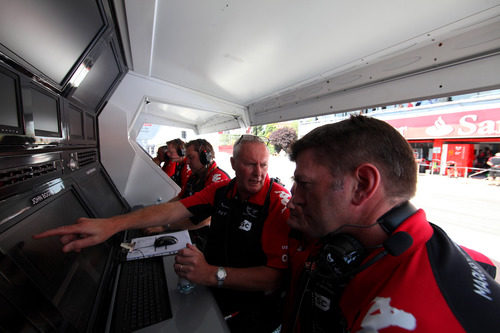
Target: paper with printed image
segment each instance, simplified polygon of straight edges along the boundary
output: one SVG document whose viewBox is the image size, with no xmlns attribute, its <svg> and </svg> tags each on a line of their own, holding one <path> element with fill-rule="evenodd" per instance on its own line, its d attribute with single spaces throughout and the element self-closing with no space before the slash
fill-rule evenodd
<svg viewBox="0 0 500 333">
<path fill-rule="evenodd" d="M 126 260 L 133 260 L 142 259 L 150 257 L 169 255 L 176 254 L 181 249 L 185 248 L 187 243 L 191 244 L 191 240 L 187 229 L 182 231 L 174 232 L 136 238 L 132 239 L 130 243 L 132 244 L 133 248 L 127 254 Z M 155 242 L 159 237 L 170 236 L 174 237 L 177 241 L 175 244 L 159 246 L 160 247 L 155 247 Z"/>
</svg>

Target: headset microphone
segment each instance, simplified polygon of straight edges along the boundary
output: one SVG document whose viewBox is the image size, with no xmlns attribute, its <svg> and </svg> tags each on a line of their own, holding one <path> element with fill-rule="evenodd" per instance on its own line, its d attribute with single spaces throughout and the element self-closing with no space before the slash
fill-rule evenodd
<svg viewBox="0 0 500 333">
<path fill-rule="evenodd" d="M 353 276 L 358 273 L 369 267 L 384 257 L 388 254 L 395 257 L 400 255 L 410 248 L 413 242 L 413 239 L 407 232 L 401 231 L 395 233 L 385 241 L 383 242 L 383 246 L 384 250 L 367 262 L 352 271 L 348 273 L 349 276 Z"/>
</svg>

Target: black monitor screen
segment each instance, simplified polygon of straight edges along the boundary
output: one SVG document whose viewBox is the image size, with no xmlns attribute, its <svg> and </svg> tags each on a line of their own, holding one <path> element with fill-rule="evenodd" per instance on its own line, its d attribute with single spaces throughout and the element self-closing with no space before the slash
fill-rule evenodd
<svg viewBox="0 0 500 333">
<path fill-rule="evenodd" d="M 20 130 L 20 125 L 18 107 L 18 90 L 17 88 L 18 84 L 15 77 L 7 74 L 0 70 L 0 133 L 15 134 L 19 134 Z"/>
<path fill-rule="evenodd" d="M 95 122 L 95 118 L 92 116 L 88 114 L 86 114 L 85 117 L 85 127 L 86 139 L 91 140 L 96 140 Z"/>
<path fill-rule="evenodd" d="M 97 108 L 114 83 L 120 75 L 120 67 L 117 61 L 112 44 L 108 43 L 99 56 L 99 57 L 95 62 L 91 70 L 71 97 L 75 98 L 93 109 L 97 109 Z"/>
<path fill-rule="evenodd" d="M 0 235 L 0 249 L 23 273 L 8 277 L 16 285 L 21 285 L 27 283 L 21 275 L 27 276 L 58 311 L 63 318 L 73 329 L 65 328 L 71 331 L 82 332 L 86 330 L 94 307 L 99 287 L 110 251 L 108 245 L 104 244 L 84 249 L 79 254 L 62 252 L 59 237 L 54 237 L 38 240 L 33 240 L 31 235 L 62 225 L 75 223 L 77 218 L 88 215 L 81 202 L 71 189 L 59 195 L 53 200 L 39 209 L 33 208 L 34 212 Z M 68 325 L 57 323 L 57 319 L 45 318 L 55 325 Z"/>
<path fill-rule="evenodd" d="M 62 85 L 72 70 L 91 45 L 94 39 L 105 26 L 105 22 L 98 5 L 97 1 L 25 0 L 4 2 L 0 11 L 0 42 L 5 50 L 12 53 L 29 64 L 55 82 Z"/>
<path fill-rule="evenodd" d="M 78 185 L 81 189 L 85 197 L 96 212 L 99 217 L 109 217 L 124 213 L 127 209 L 119 198 L 116 191 L 100 170 L 96 170 L 97 171 L 78 181 Z"/>
<path fill-rule="evenodd" d="M 69 129 L 70 137 L 73 138 L 78 138 L 83 139 L 83 111 L 80 110 L 69 104 L 67 109 L 67 113 L 69 118 Z"/>
<path fill-rule="evenodd" d="M 36 135 L 56 136 L 60 136 L 60 120 L 58 102 L 57 98 L 46 93 L 43 93 L 36 89 L 31 89 L 31 104 L 33 115 L 34 126 Z"/>
</svg>

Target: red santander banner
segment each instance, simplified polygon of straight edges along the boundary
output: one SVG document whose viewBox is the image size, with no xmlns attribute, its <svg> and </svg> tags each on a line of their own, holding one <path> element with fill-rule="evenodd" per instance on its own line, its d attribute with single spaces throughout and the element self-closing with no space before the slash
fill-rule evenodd
<svg viewBox="0 0 500 333">
<path fill-rule="evenodd" d="M 382 119 L 397 129 L 407 139 L 465 138 L 486 137 L 500 137 L 500 107 L 491 109 L 463 111 L 452 113 L 441 113 L 437 112 L 431 115 L 415 116 L 399 119 Z"/>
</svg>

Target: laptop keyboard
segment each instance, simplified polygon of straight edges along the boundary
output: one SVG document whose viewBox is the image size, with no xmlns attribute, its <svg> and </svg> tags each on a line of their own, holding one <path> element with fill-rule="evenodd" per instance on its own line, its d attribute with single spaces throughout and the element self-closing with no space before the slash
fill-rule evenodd
<svg viewBox="0 0 500 333">
<path fill-rule="evenodd" d="M 113 319 L 113 332 L 130 332 L 154 324 L 172 317 L 168 293 L 167 283 L 164 272 L 163 261 L 161 257 L 155 257 L 138 260 L 129 261 L 122 263 Z"/>
</svg>

